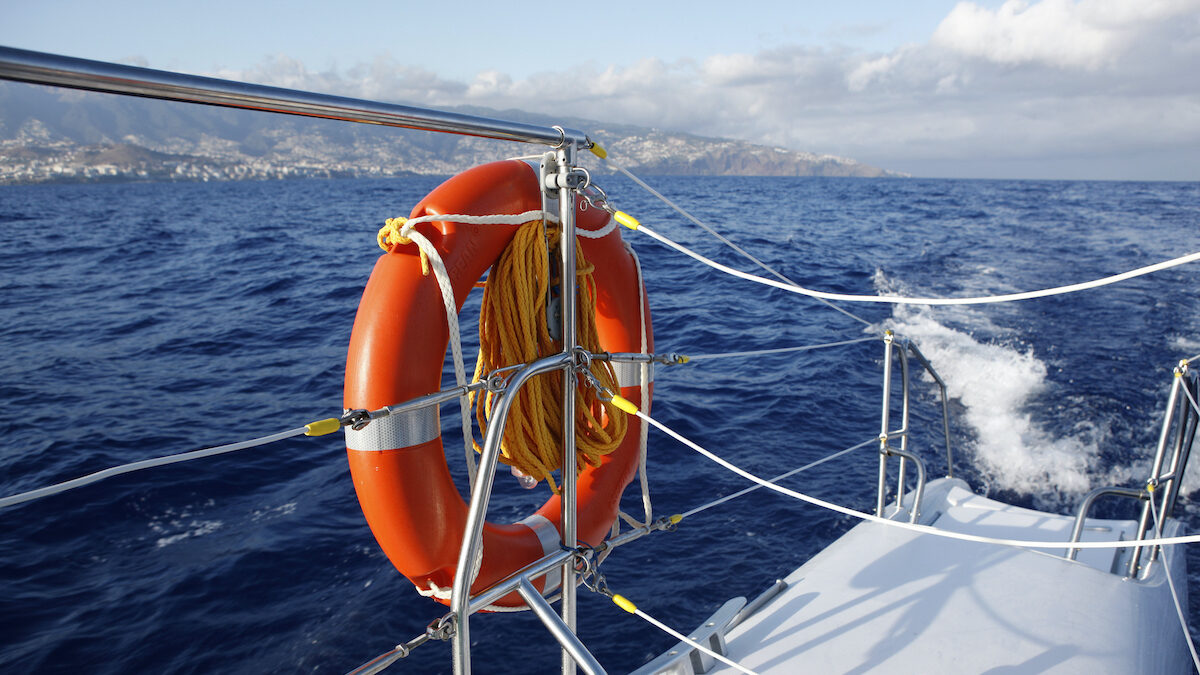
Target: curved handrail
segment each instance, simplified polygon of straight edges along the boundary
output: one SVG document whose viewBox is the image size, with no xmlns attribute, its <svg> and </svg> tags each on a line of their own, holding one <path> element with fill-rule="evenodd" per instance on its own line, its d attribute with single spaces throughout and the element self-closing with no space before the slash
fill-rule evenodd
<svg viewBox="0 0 1200 675">
<path fill-rule="evenodd" d="M 1149 499 L 1149 493 L 1143 490 L 1115 487 L 1103 487 L 1094 489 L 1087 494 L 1081 504 L 1074 524 L 1070 540 L 1072 543 L 1080 541 L 1087 515 L 1096 499 L 1108 495 L 1134 498 L 1145 501 Z M 1075 560 L 1080 549 L 1073 547 L 1067 549 L 1066 559 Z"/>
</svg>

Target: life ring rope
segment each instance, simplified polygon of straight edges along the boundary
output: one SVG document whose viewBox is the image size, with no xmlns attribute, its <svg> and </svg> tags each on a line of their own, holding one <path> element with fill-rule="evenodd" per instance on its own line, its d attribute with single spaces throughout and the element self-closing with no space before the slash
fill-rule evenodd
<svg viewBox="0 0 1200 675">
<path fill-rule="evenodd" d="M 385 226 L 377 233 L 377 242 L 387 252 L 396 246 L 412 243 L 417 245 L 420 251 L 423 275 L 428 276 L 431 266 L 439 287 L 445 312 L 457 386 L 464 388 L 467 384 L 461 344 L 461 335 L 452 285 L 443 260 L 436 247 L 414 227 L 422 222 L 428 222 L 427 218 L 394 218 L 386 221 Z M 464 444 L 464 453 L 468 469 L 470 484 L 474 486 L 477 472 L 469 411 L 470 399 L 465 395 L 459 398 L 460 420 Z M 471 217 L 475 220 L 489 217 Z"/>
<path fill-rule="evenodd" d="M 445 308 L 457 387 L 468 385 L 461 345 L 461 334 L 451 282 L 438 249 L 414 226 L 434 221 L 478 225 L 520 225 L 516 235 L 489 274 L 480 315 L 480 349 L 472 382 L 501 367 L 528 362 L 562 349 L 551 336 L 546 321 L 546 298 L 554 271 L 550 269 L 548 253 L 557 243 L 560 231 L 545 228 L 545 221 L 558 222 L 558 218 L 546 210 L 531 210 L 523 213 L 476 216 L 457 214 L 389 218 L 375 237 L 380 248 L 389 252 L 396 246 L 417 244 L 425 277 L 433 270 Z M 559 491 L 551 473 L 561 467 L 561 410 L 554 403 L 561 399 L 561 382 L 540 377 L 519 393 L 506 429 L 501 461 L 537 482 L 546 480 L 556 495 Z M 593 389 L 576 388 L 576 410 L 582 415 L 576 424 L 577 472 L 599 464 L 599 458 L 617 449 L 627 431 L 627 420 L 610 402 L 602 400 Z M 595 323 L 595 290 L 590 267 L 577 243 L 577 274 L 580 280 L 578 343 L 587 351 L 601 351 Z M 477 471 L 474 454 L 483 450 L 473 436 L 469 410 L 473 408 L 482 433 L 491 417 L 495 393 L 478 396 L 475 391 L 459 400 L 465 457 L 472 485 Z M 603 386 L 614 387 L 618 381 L 610 363 L 596 361 L 588 367 Z M 608 235 L 616 226 L 612 220 L 597 231 L 577 230 L 577 235 L 595 239 Z M 643 343 L 645 318 L 641 316 Z"/>
</svg>

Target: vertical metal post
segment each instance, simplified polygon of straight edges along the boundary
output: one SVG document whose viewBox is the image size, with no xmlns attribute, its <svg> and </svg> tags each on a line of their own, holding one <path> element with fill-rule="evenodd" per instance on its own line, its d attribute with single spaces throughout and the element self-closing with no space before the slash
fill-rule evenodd
<svg viewBox="0 0 1200 675">
<path fill-rule="evenodd" d="M 883 517 L 886 491 L 889 419 L 892 360 L 892 352 L 894 337 L 892 330 L 886 330 L 883 340 L 885 347 L 882 400 L 881 429 L 879 440 L 879 468 L 877 502 L 875 516 Z"/>
<path fill-rule="evenodd" d="M 482 555 L 482 532 L 499 457 L 501 443 L 510 408 L 519 390 L 530 378 L 541 373 L 564 368 L 570 371 L 568 357 L 562 354 L 556 354 L 539 360 L 519 371 L 509 381 L 505 390 L 495 399 L 492 421 L 486 432 L 476 480 L 472 492 L 452 590 L 451 610 L 455 618 L 455 630 L 453 638 L 453 664 L 456 675 L 470 675 L 471 669 L 469 618 L 470 614 L 470 587 L 474 581 L 477 558 Z"/>
<path fill-rule="evenodd" d="M 953 457 L 950 436 L 947 393 L 944 383 L 941 383 L 940 392 L 942 403 L 942 415 L 944 436 L 946 451 L 947 465 L 947 478 L 954 478 L 953 467 Z"/>
<path fill-rule="evenodd" d="M 901 436 L 900 457 L 898 476 L 898 486 L 896 500 L 897 510 L 901 509 L 905 487 L 907 464 L 906 456 L 909 437 L 908 433 L 909 425 L 909 397 L 910 393 L 909 380 L 909 371 L 906 348 L 903 342 L 897 350 L 901 367 L 902 389 L 902 417 L 901 428 L 903 435 Z M 916 501 L 912 509 L 916 511 Z"/>
<path fill-rule="evenodd" d="M 1187 376 L 1188 366 L 1186 362 L 1181 362 L 1175 372 L 1179 373 L 1180 389 L 1182 394 L 1179 398 L 1177 416 L 1178 420 L 1170 467 L 1167 473 L 1170 477 L 1165 481 L 1165 485 L 1161 486 L 1163 493 L 1158 514 L 1161 524 L 1168 516 L 1169 506 L 1174 499 L 1174 495 L 1183 479 L 1181 462 L 1185 443 L 1185 437 L 1192 413 L 1187 396 L 1189 385 Z M 1154 562 L 1157 558 L 1160 548 L 1155 546 L 1150 552 L 1150 562 Z M 1161 536 L 1161 531 L 1156 529 L 1156 536 Z"/>
<path fill-rule="evenodd" d="M 558 199 L 559 203 L 561 262 L 560 288 L 563 350 L 568 354 L 572 354 L 577 344 L 576 327 L 577 301 L 576 280 L 575 191 L 571 186 L 571 174 L 574 169 L 575 147 L 568 144 L 557 150 L 559 177 Z M 561 504 L 562 544 L 569 549 L 577 546 L 577 514 L 575 420 L 576 414 L 575 404 L 576 374 L 572 368 L 563 371 L 563 455 L 561 481 L 562 485 Z M 568 560 L 562 567 L 561 616 L 566 626 L 572 633 L 576 630 L 577 586 L 574 560 Z M 576 671 L 576 661 L 565 647 L 562 651 L 562 674 L 573 675 Z"/>
<path fill-rule="evenodd" d="M 1180 491 L 1196 435 L 1197 427 L 1200 423 L 1200 416 L 1191 406 L 1191 401 L 1196 399 L 1197 391 L 1197 382 L 1194 378 L 1184 377 L 1185 381 L 1182 385 L 1184 395 L 1191 393 L 1191 400 L 1187 396 L 1180 402 L 1184 412 L 1184 419 L 1179 429 L 1180 433 L 1177 443 L 1176 459 L 1170 471 L 1178 480 L 1173 480 L 1165 498 L 1162 515 L 1164 519 L 1172 516 L 1177 497 Z"/>
<path fill-rule="evenodd" d="M 1166 409 L 1158 446 L 1147 486 L 1149 494 L 1149 499 L 1143 509 L 1139 522 L 1136 540 L 1140 541 L 1144 539 L 1152 514 L 1150 500 L 1155 499 L 1155 491 L 1164 461 L 1169 433 L 1171 428 L 1183 378 L 1181 370 L 1177 367 Z M 1128 569 L 1128 575 L 1136 578 L 1143 547 L 1138 546 L 1133 549 Z"/>
</svg>

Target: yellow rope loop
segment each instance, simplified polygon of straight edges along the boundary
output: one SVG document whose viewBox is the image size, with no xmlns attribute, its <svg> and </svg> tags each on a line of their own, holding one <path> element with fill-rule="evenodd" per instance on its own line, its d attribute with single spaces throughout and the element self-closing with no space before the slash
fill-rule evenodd
<svg viewBox="0 0 1200 675">
<path fill-rule="evenodd" d="M 484 293 L 479 324 L 481 346 L 475 372 L 475 380 L 497 368 L 535 360 L 562 351 L 561 343 L 551 338 L 547 324 L 546 299 L 554 277 L 548 254 L 560 237 L 557 231 L 547 232 L 543 221 L 535 221 L 522 225 L 489 274 Z M 555 493 L 559 491 L 551 472 L 561 469 L 562 413 L 562 377 L 547 375 L 533 378 L 519 391 L 512 406 L 501 445 L 503 461 L 539 481 L 546 479 Z M 601 399 L 593 388 L 582 386 L 576 388 L 577 469 L 599 465 L 602 457 L 617 448 L 627 432 L 628 419 L 609 402 Z M 580 246 L 576 242 L 577 268 L 580 284 L 577 336 L 580 345 L 590 351 L 600 351 L 595 315 L 595 284 L 592 274 L 594 267 L 585 260 Z M 485 430 L 490 419 L 495 395 L 488 392 L 477 398 L 474 393 L 470 396 L 481 428 Z M 592 362 L 592 373 L 606 388 L 619 390 L 611 364 L 606 362 Z"/>
<path fill-rule="evenodd" d="M 407 245 L 413 243 L 411 239 L 403 234 L 404 228 L 407 222 L 407 218 L 401 217 L 386 219 L 384 227 L 377 232 L 377 242 L 381 249 L 390 253 L 395 245 Z M 430 269 L 426 253 L 422 250 L 420 254 L 423 275 L 428 276 Z"/>
</svg>

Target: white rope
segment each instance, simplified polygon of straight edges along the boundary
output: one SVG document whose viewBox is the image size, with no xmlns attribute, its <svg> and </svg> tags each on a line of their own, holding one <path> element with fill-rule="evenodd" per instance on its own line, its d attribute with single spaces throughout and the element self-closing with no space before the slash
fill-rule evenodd
<svg viewBox="0 0 1200 675">
<path fill-rule="evenodd" d="M 1167 557 L 1168 547 L 1163 547 L 1163 567 L 1183 634 L 1188 645 L 1196 672 L 1200 673 L 1200 659 L 1192 639 L 1188 625 L 1171 572 L 1169 561 Z M 1156 534 L 1161 538 L 1162 530 L 1162 525 L 1153 495 L 1148 501 L 1154 517 Z"/>
<path fill-rule="evenodd" d="M 649 527 L 653 519 L 653 514 L 647 474 L 648 425 L 641 424 L 639 434 L 639 479 L 645 519 L 642 526 Z M 625 242 L 625 247 L 633 259 L 637 275 L 638 298 L 640 323 L 640 351 L 645 354 L 648 350 L 648 339 L 645 290 L 640 260 L 630 243 Z M 640 365 L 640 390 L 642 405 L 648 405 L 649 393 L 650 364 L 645 362 Z"/>
<path fill-rule="evenodd" d="M 777 483 L 782 480 L 843 456 L 853 451 L 866 447 L 875 445 L 879 442 L 876 437 L 858 444 L 834 453 L 805 465 L 774 477 L 768 480 L 769 483 Z M 690 510 L 680 516 L 685 519 L 695 514 L 763 488 L 765 486 L 757 484 Z"/>
<path fill-rule="evenodd" d="M 855 339 L 812 345 L 748 351 L 693 355 L 686 355 L 689 361 L 750 356 L 813 350 L 840 346 L 878 340 L 878 337 L 864 337 Z"/>
<path fill-rule="evenodd" d="M 652 524 L 653 512 L 649 488 L 647 466 L 647 455 L 649 426 L 641 423 L 639 433 L 639 451 L 638 476 L 644 515 L 644 522 L 640 522 L 630 515 L 619 509 L 610 532 L 610 539 L 616 538 L 620 532 L 620 522 L 623 521 L 632 528 L 648 527 Z M 648 352 L 648 333 L 646 321 L 646 304 L 645 291 L 640 260 L 632 246 L 627 242 L 623 242 L 625 248 L 633 260 L 637 276 L 640 328 L 640 352 L 644 354 Z M 649 400 L 650 363 L 641 363 L 639 373 L 640 377 L 639 388 L 643 405 Z M 606 559 L 614 549 L 608 548 L 599 554 L 598 563 Z"/>
<path fill-rule="evenodd" d="M 543 220 L 556 224 L 560 222 L 559 215 L 547 210 L 532 210 L 517 214 L 502 214 L 478 216 L 459 214 L 429 215 L 408 219 L 404 227 L 429 222 L 450 222 L 462 224 L 491 225 L 518 225 L 537 220 Z M 610 217 L 605 225 L 597 230 L 577 229 L 576 236 L 589 239 L 598 239 L 608 235 L 616 229 L 617 223 Z"/>
<path fill-rule="evenodd" d="M 576 236 L 588 239 L 598 239 L 606 236 L 615 230 L 617 225 L 615 221 L 610 217 L 604 227 L 597 230 L 587 230 L 576 227 Z M 553 222 L 559 222 L 556 217 Z"/>
<path fill-rule="evenodd" d="M 418 586 L 414 586 L 416 591 L 422 596 L 442 600 L 452 600 L 453 587 L 440 587 L 434 581 L 429 580 L 427 589 L 423 589 Z M 513 606 L 487 605 L 480 610 L 495 613 L 510 613 L 528 611 L 530 608 L 526 605 Z"/>
<path fill-rule="evenodd" d="M 461 337 L 453 289 L 444 262 L 436 248 L 424 235 L 412 228 L 429 216 L 408 220 L 401 229 L 400 235 L 409 239 L 418 246 L 421 251 L 428 259 L 432 268 L 442 296 L 452 354 L 452 358 L 457 386 L 464 388 L 467 384 L 461 342 Z M 465 393 L 459 397 L 460 409 L 460 419 L 466 460 L 471 487 L 475 484 L 477 472 L 474 456 L 472 427 L 469 412 L 469 396 Z"/>
<path fill-rule="evenodd" d="M 674 242 L 641 224 L 637 230 L 713 268 L 736 277 L 810 297 L 851 302 L 932 305 L 940 306 L 988 304 L 1024 300 L 1065 294 L 1100 287 L 1200 260 L 1200 252 L 1194 253 L 1108 277 L 1086 282 L 1034 291 L 988 296 L 960 298 L 906 297 L 896 296 L 871 296 L 823 292 L 783 283 L 740 271 L 709 259 Z"/>
<path fill-rule="evenodd" d="M 140 470 L 192 460 L 254 447 L 305 434 L 307 426 L 295 429 L 236 443 L 139 461 L 106 469 L 71 480 L 7 497 L 0 498 L 0 508 L 6 507 L 57 494 L 95 483 L 106 479 Z"/>
<path fill-rule="evenodd" d="M 1200 542 L 1200 534 L 1133 541 L 1105 542 L 1051 542 L 995 538 L 937 529 L 929 526 L 891 520 L 832 503 L 774 484 L 735 465 L 707 450 L 638 410 L 635 414 L 673 438 L 726 469 L 751 481 L 776 492 L 813 505 L 863 520 L 918 533 L 958 540 L 1022 548 L 1043 549 L 1061 548 L 1100 549 L 1128 548 L 1134 545 L 1141 546 L 1196 543 Z"/>
<path fill-rule="evenodd" d="M 609 158 L 605 158 L 605 162 L 627 177 L 674 210 L 724 243 L 752 262 L 782 281 L 796 288 L 801 288 L 796 283 L 763 262 L 728 239 L 665 196 L 658 192 L 639 178 Z M 845 309 L 837 306 L 818 296 L 817 300 L 837 311 L 868 326 L 873 324 Z"/>
<path fill-rule="evenodd" d="M 749 675 L 757 675 L 755 672 L 708 648 L 673 629 L 649 615 L 642 610 L 635 607 L 632 613 L 675 638 L 727 665 Z"/>
<path fill-rule="evenodd" d="M 495 214 L 482 216 L 458 214 L 427 215 L 408 219 L 400 231 L 403 233 L 414 225 L 430 222 L 450 222 L 464 224 L 489 225 L 519 225 L 535 220 L 551 220 L 557 223 L 557 217 L 541 209 L 535 209 L 518 214 Z"/>
</svg>

